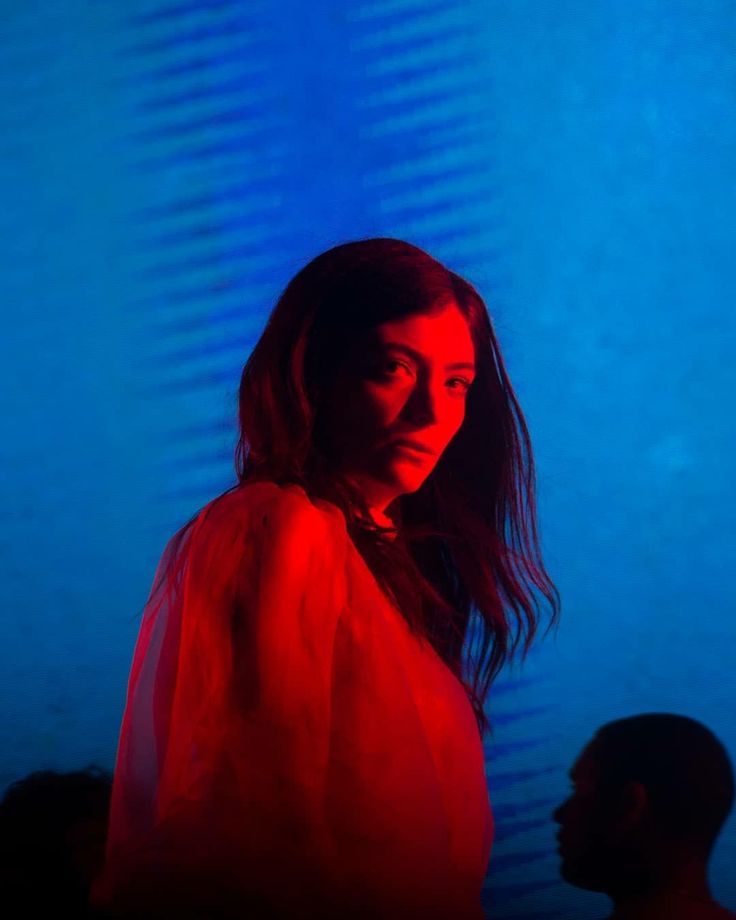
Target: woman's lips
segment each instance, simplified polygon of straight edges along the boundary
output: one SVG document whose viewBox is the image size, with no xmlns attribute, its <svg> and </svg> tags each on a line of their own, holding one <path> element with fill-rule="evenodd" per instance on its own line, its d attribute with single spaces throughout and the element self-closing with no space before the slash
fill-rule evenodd
<svg viewBox="0 0 736 920">
<path fill-rule="evenodd" d="M 389 446 L 394 449 L 400 449 L 413 452 L 418 454 L 429 455 L 433 455 L 434 451 L 430 448 L 420 442 L 407 439 L 398 439 L 392 442 L 391 442 Z"/>
</svg>

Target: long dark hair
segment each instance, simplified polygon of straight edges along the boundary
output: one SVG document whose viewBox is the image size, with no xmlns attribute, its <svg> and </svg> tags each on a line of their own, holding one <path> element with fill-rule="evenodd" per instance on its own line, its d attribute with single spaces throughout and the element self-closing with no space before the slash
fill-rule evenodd
<svg viewBox="0 0 736 920">
<path fill-rule="evenodd" d="M 418 247 L 395 239 L 378 238 L 341 244 L 321 254 L 299 271 L 283 292 L 242 372 L 239 394 L 240 435 L 236 450 L 236 470 L 239 482 L 260 478 L 301 485 L 309 495 L 327 498 L 343 510 L 349 533 L 382 588 L 416 633 L 425 637 L 465 686 L 482 730 L 488 725 L 483 706 L 492 682 L 503 665 L 519 648 L 526 653 L 536 632 L 543 603 L 549 607 L 553 623 L 559 612 L 559 596 L 542 562 L 536 522 L 534 466 L 529 432 L 510 382 L 485 304 L 473 286 Z M 364 504 L 349 483 L 332 468 L 320 412 L 336 369 L 336 362 L 352 338 L 385 321 L 419 313 L 431 313 L 451 301 L 456 303 L 469 325 L 475 348 L 477 373 L 469 392 L 464 423 L 419 491 L 400 498 L 392 516 L 401 522 L 396 540 L 372 522 Z"/>
</svg>

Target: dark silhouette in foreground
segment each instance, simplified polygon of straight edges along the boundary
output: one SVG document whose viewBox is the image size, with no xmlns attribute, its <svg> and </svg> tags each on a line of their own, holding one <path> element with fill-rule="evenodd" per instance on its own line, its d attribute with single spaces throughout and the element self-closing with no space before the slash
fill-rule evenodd
<svg viewBox="0 0 736 920">
<path fill-rule="evenodd" d="M 7 790 L 0 804 L 0 889 L 3 895 L 4 911 L 9 908 L 16 913 L 3 913 L 7 917 L 90 917 L 97 916 L 88 905 L 90 883 L 101 867 L 104 855 L 112 779 L 108 773 L 94 767 L 73 772 L 38 771 L 12 784 Z"/>
<path fill-rule="evenodd" d="M 558 836 L 562 878 L 575 886 L 608 894 L 615 906 L 610 920 L 733 920 L 736 916 L 716 903 L 710 892 L 706 867 L 717 837 L 734 799 L 734 773 L 726 751 L 710 730 L 691 718 L 668 714 L 643 714 L 605 724 L 582 751 L 570 773 L 574 792 L 552 815 L 560 827 Z"/>
</svg>

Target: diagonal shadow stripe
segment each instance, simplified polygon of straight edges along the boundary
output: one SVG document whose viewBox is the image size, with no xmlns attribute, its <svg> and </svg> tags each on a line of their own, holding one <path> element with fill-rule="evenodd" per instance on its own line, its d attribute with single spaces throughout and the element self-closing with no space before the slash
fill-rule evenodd
<svg viewBox="0 0 736 920">
<path fill-rule="evenodd" d="M 273 54 L 269 55 L 269 44 L 271 37 L 268 32 L 255 27 L 247 37 L 240 36 L 236 43 L 215 51 L 198 50 L 174 61 L 142 68 L 123 83 L 138 87 L 143 82 L 154 84 L 166 84 L 183 77 L 188 77 L 194 74 L 206 75 L 233 64 L 242 65 L 243 60 L 253 56 L 255 47 L 266 63 Z M 148 98 L 156 98 L 153 92 Z"/>
<path fill-rule="evenodd" d="M 549 859 L 551 850 L 528 850 L 523 852 L 511 853 L 505 853 L 492 856 L 490 866 L 491 874 L 503 872 L 515 869 L 519 867 L 543 860 Z"/>
<path fill-rule="evenodd" d="M 565 772 L 566 768 L 559 765 L 549 765 L 542 767 L 533 768 L 511 771 L 495 772 L 493 769 L 493 762 L 491 762 L 488 769 L 489 781 L 489 785 L 492 791 L 503 789 L 526 782 L 533 780 L 541 776 L 546 775 Z"/>
<path fill-rule="evenodd" d="M 205 11 L 209 12 L 242 7 L 242 0 L 191 0 L 191 2 L 174 3 L 160 6 L 150 12 L 135 14 L 128 19 L 131 26 L 138 27 L 143 27 Z"/>
<path fill-rule="evenodd" d="M 139 102 L 136 107 L 138 114 L 149 116 L 194 105 L 198 103 L 224 99 L 242 94 L 246 89 L 250 91 L 255 86 L 265 84 L 269 68 L 268 57 L 261 51 L 261 59 L 253 61 L 251 57 L 246 66 L 244 62 L 237 78 L 211 82 L 206 85 L 197 85 L 173 92 L 154 94 Z M 221 64 L 221 58 L 217 58 Z"/>
<path fill-rule="evenodd" d="M 547 809 L 552 807 L 559 801 L 553 797 L 543 797 L 520 802 L 496 804 L 494 807 L 494 815 L 497 820 L 502 821 L 510 820 L 516 817 L 541 808 Z"/>
<path fill-rule="evenodd" d="M 132 58 L 160 54 L 192 45 L 198 45 L 203 42 L 215 39 L 229 39 L 235 36 L 253 34 L 253 26 L 239 17 L 224 21 L 181 30 L 155 39 L 137 42 L 119 50 L 119 55 L 123 58 Z"/>
<path fill-rule="evenodd" d="M 507 884 L 495 884 L 491 881 L 487 888 L 484 885 L 484 903 L 493 909 L 497 905 L 507 904 L 520 898 L 533 893 L 549 890 L 564 884 L 558 877 L 545 877 L 541 879 L 531 880 L 523 883 Z"/>
<path fill-rule="evenodd" d="M 498 822 L 495 828 L 495 841 L 499 844 L 516 836 L 532 831 L 536 831 L 546 827 L 552 827 L 552 821 L 551 817 L 519 820 L 505 821 Z M 553 855 L 554 851 L 551 847 L 546 855 Z"/>
</svg>

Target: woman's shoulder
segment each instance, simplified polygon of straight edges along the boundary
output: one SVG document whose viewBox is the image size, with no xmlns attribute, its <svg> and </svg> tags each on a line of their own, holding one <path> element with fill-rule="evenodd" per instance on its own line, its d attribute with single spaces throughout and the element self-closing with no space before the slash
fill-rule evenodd
<svg viewBox="0 0 736 920">
<path fill-rule="evenodd" d="M 312 500 L 300 486 L 278 484 L 271 481 L 245 482 L 206 505 L 192 535 L 191 569 L 207 587 L 210 597 L 218 596 L 221 591 L 228 595 L 235 589 L 257 590 L 261 599 L 268 597 L 270 607 L 274 609 L 293 595 L 316 587 L 314 582 L 324 578 L 328 570 L 335 597 L 341 588 L 338 574 L 343 570 L 348 544 L 344 519 L 340 511 L 329 503 Z"/>
<path fill-rule="evenodd" d="M 346 531 L 344 515 L 336 506 L 326 501 L 312 498 L 299 484 L 281 484 L 268 480 L 245 481 L 207 504 L 200 513 L 200 526 L 207 531 L 214 529 L 229 532 L 235 531 L 285 537 L 291 535 L 306 542 L 344 535 Z"/>
</svg>

